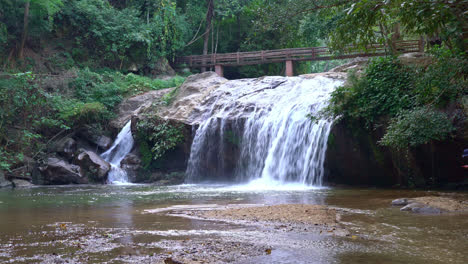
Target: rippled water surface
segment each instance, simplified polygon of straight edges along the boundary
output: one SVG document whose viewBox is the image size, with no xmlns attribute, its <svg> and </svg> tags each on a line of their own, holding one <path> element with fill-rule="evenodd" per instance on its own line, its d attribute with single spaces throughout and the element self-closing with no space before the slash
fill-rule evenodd
<svg viewBox="0 0 468 264">
<path fill-rule="evenodd" d="M 273 249 L 271 255 L 252 256 L 241 261 L 233 259 L 227 261 L 242 263 L 468 263 L 468 215 L 415 215 L 390 207 L 390 201 L 395 198 L 434 195 L 434 192 L 316 188 L 306 188 L 302 186 L 278 186 L 259 190 L 254 186 L 190 185 L 163 187 L 147 185 L 131 185 L 127 186 L 77 186 L 43 187 L 19 190 L 0 190 L 0 263 L 58 263 L 62 260 L 71 263 L 154 263 L 144 257 L 167 253 L 169 249 L 161 246 L 169 240 L 216 239 L 235 241 L 247 240 L 251 243 L 267 246 Z M 254 228 L 221 222 L 199 220 L 159 214 L 147 214 L 143 210 L 169 207 L 175 205 L 234 204 L 279 204 L 292 203 L 321 204 L 334 207 L 342 214 L 341 221 L 344 227 L 350 231 L 352 237 L 322 237 L 310 234 L 284 233 L 276 237 L 260 232 Z M 466 199 L 466 194 L 456 194 Z"/>
</svg>

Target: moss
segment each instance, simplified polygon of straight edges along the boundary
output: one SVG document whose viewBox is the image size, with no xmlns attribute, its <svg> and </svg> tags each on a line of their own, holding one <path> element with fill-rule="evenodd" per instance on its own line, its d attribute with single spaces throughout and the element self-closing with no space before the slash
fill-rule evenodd
<svg viewBox="0 0 468 264">
<path fill-rule="evenodd" d="M 334 133 L 330 133 L 328 137 L 327 146 L 329 148 L 335 148 L 336 146 L 336 139 Z"/>
</svg>

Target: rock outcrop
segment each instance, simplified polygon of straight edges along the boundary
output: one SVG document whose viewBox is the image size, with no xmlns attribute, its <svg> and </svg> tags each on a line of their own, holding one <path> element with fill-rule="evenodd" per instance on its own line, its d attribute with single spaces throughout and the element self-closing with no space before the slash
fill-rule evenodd
<svg viewBox="0 0 468 264">
<path fill-rule="evenodd" d="M 53 149 L 59 154 L 65 157 L 69 160 L 73 159 L 76 151 L 77 149 L 77 144 L 75 140 L 73 138 L 69 137 L 65 137 L 57 142 L 54 146 Z"/>
<path fill-rule="evenodd" d="M 128 98 L 119 104 L 117 112 L 117 118 L 110 123 L 111 126 L 117 129 L 121 129 L 133 116 L 138 115 L 142 113 L 153 105 L 153 103 L 160 101 L 160 98 L 164 96 L 166 93 L 170 92 L 171 88 L 167 89 L 147 92 L 139 95 Z"/>
<path fill-rule="evenodd" d="M 46 162 L 44 166 L 39 167 L 43 177 L 44 184 L 50 185 L 73 184 L 81 184 L 88 183 L 88 178 L 84 176 L 80 173 L 80 167 L 76 165 L 73 165 L 63 160 L 53 157 L 49 157 Z"/>
<path fill-rule="evenodd" d="M 197 109 L 208 96 L 221 85 L 229 81 L 223 77 L 219 77 L 215 72 L 207 72 L 194 75 L 188 77 L 183 85 L 179 89 L 173 103 L 168 107 L 161 107 L 158 113 L 160 118 L 174 120 L 191 125 L 195 123 L 192 117 L 194 112 L 198 111 Z"/>
<path fill-rule="evenodd" d="M 110 170 L 110 164 L 103 159 L 95 153 L 91 151 L 81 150 L 77 156 L 76 161 L 80 168 L 80 174 L 86 177 L 90 180 L 94 182 L 103 183 L 107 181 L 107 175 Z"/>
<path fill-rule="evenodd" d="M 112 139 L 104 135 L 97 133 L 96 132 L 92 127 L 88 126 L 83 128 L 79 130 L 76 134 L 77 139 L 81 140 L 81 141 L 85 140 L 89 144 L 97 147 L 102 151 L 107 149 L 111 146 L 112 142 Z"/>
</svg>

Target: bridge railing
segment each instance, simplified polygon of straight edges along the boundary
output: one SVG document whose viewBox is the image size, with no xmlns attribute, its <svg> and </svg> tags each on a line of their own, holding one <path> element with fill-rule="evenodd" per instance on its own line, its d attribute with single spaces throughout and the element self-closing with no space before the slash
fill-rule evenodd
<svg viewBox="0 0 468 264">
<path fill-rule="evenodd" d="M 176 57 L 175 64 L 185 64 L 191 68 L 204 67 L 210 67 L 218 65 L 223 66 L 235 66 L 250 65 L 291 61 L 307 61 L 320 60 L 341 59 L 370 56 L 378 56 L 385 55 L 389 48 L 382 44 L 375 44 L 367 47 L 366 52 L 353 46 L 346 47 L 345 52 L 341 54 L 333 54 L 328 47 L 294 48 L 289 49 L 269 50 L 249 52 L 223 53 L 221 54 L 197 55 L 181 57 Z M 422 50 L 423 45 L 422 40 L 407 40 L 405 41 L 399 41 L 395 43 L 396 49 L 401 53 L 417 52 Z"/>
</svg>

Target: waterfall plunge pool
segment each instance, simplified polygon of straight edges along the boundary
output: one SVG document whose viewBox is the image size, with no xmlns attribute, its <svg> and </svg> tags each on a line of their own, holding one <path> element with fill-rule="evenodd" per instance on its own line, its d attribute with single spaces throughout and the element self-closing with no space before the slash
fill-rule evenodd
<svg viewBox="0 0 468 264">
<path fill-rule="evenodd" d="M 194 263 L 305 263 L 465 263 L 467 256 L 468 218 L 464 215 L 414 215 L 390 206 L 390 201 L 395 198 L 434 195 L 434 192 L 327 188 L 307 188 L 295 186 L 277 188 L 254 189 L 247 186 L 211 185 L 197 185 L 162 186 L 138 185 L 123 186 L 103 185 L 37 187 L 30 189 L 0 190 L 0 263 L 7 263 L 109 263 L 163 263 L 166 258 L 189 260 Z M 351 236 L 335 236 L 331 233 L 325 235 L 309 231 L 283 231 L 289 227 L 271 228 L 232 222 L 204 220 L 170 214 L 171 208 L 190 208 L 199 206 L 228 204 L 313 204 L 326 205 L 336 209 L 341 215 L 340 224 L 350 232 Z M 160 209 L 160 213 L 148 214 L 144 210 Z M 457 194 L 466 199 L 466 194 Z"/>
</svg>

